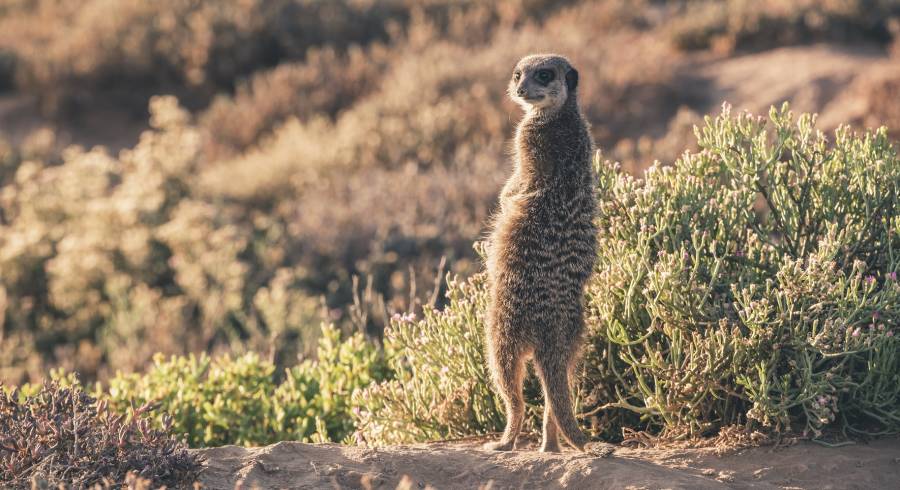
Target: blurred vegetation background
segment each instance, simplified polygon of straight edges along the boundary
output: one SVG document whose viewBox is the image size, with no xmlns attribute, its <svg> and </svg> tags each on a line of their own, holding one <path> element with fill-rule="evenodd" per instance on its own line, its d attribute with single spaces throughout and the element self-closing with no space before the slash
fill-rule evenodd
<svg viewBox="0 0 900 490">
<path fill-rule="evenodd" d="M 765 112 L 770 104 L 791 100 L 794 110 L 820 112 L 819 128 L 830 129 L 841 123 L 900 128 L 900 2 L 889 0 L 634 1 L 468 0 L 243 0 L 228 2 L 192 0 L 7 0 L 0 4 L 0 380 L 12 383 L 41 380 L 56 366 L 93 380 L 147 368 L 155 354 L 257 352 L 275 374 L 316 355 L 321 322 L 368 335 L 376 344 L 391 316 L 442 302 L 445 271 L 469 277 L 481 267 L 472 244 L 481 237 L 509 165 L 508 142 L 520 112 L 505 96 L 506 81 L 517 58 L 530 52 L 557 51 L 570 57 L 582 73 L 581 100 L 599 146 L 629 172 L 638 173 L 658 159 L 666 165 L 695 144 L 691 128 L 727 100 L 737 109 Z"/>
</svg>

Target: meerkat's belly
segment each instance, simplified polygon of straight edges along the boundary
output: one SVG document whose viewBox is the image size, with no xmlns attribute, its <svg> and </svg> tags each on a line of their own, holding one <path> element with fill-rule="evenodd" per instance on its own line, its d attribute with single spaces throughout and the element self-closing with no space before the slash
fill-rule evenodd
<svg viewBox="0 0 900 490">
<path fill-rule="evenodd" d="M 584 245 L 577 243 L 577 238 L 560 229 L 563 223 L 558 220 L 541 220 L 541 216 L 513 215 L 499 222 L 492 241 L 492 259 L 489 263 L 489 271 L 492 281 L 492 295 L 494 316 L 499 328 L 518 329 L 532 327 L 542 329 L 559 323 L 560 317 L 574 315 L 581 311 L 582 292 L 585 276 L 579 272 L 582 268 Z"/>
</svg>

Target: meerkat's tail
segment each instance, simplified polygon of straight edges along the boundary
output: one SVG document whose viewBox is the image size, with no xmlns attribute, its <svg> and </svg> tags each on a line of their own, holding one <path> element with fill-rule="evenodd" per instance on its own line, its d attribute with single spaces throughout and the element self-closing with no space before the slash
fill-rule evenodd
<svg viewBox="0 0 900 490">
<path fill-rule="evenodd" d="M 571 446 L 583 451 L 589 440 L 580 429 L 573 412 L 568 380 L 568 367 L 565 362 L 552 359 L 556 357 L 550 355 L 551 359 L 536 359 L 539 369 L 539 373 L 544 384 L 544 392 L 546 396 L 545 403 L 550 406 L 561 433 Z"/>
</svg>

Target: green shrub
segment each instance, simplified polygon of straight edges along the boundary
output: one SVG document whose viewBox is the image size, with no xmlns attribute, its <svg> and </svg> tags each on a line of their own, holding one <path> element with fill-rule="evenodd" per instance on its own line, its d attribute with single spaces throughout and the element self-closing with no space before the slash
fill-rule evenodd
<svg viewBox="0 0 900 490">
<path fill-rule="evenodd" d="M 769 122 L 744 113 L 733 117 L 727 105 L 721 116 L 706 119 L 706 127 L 697 131 L 700 152 L 686 155 L 671 167 L 652 167 L 641 181 L 620 173 L 616 167 L 599 165 L 598 268 L 587 289 L 588 340 L 577 391 L 584 428 L 607 438 L 623 427 L 642 429 L 672 438 L 711 435 L 723 427 L 736 425 L 768 432 L 795 431 L 817 437 L 829 430 L 849 435 L 888 433 L 900 430 L 900 330 L 900 285 L 897 281 L 900 223 L 900 163 L 884 129 L 858 137 L 842 127 L 831 144 L 814 126 L 815 118 L 804 114 L 795 123 L 786 107 L 770 112 Z M 356 395 L 363 408 L 356 417 L 364 438 L 379 444 L 482 433 L 499 428 L 501 418 L 482 361 L 482 316 L 486 292 L 481 276 L 462 284 L 451 284 L 450 304 L 444 312 L 428 312 L 420 322 L 395 322 L 385 344 L 397 380 L 375 385 Z M 534 389 L 527 398 L 532 405 L 538 394 Z"/>
<path fill-rule="evenodd" d="M 502 402 L 490 388 L 490 380 L 481 346 L 483 341 L 482 316 L 486 303 L 483 273 L 467 281 L 449 280 L 447 296 L 450 304 L 442 311 L 427 307 L 420 322 L 412 315 L 395 316 L 385 333 L 384 346 L 387 361 L 394 374 L 394 378 L 357 392 L 353 402 L 360 408 L 354 412 L 362 440 L 386 444 L 454 437 L 494 430 L 503 425 Z"/>
<path fill-rule="evenodd" d="M 129 406 L 151 403 L 159 406 L 153 417 L 155 423 L 162 424 L 165 417 L 171 419 L 171 433 L 184 435 L 191 446 L 218 446 L 227 444 L 262 445 L 284 440 L 340 441 L 349 435 L 353 428 L 349 402 L 352 392 L 384 377 L 383 366 L 377 349 L 358 332 L 342 342 L 340 330 L 324 325 L 315 361 L 307 360 L 287 370 L 281 383 L 276 378 L 274 364 L 252 353 L 234 358 L 228 355 L 213 359 L 206 356 L 173 357 L 168 360 L 158 355 L 146 374 L 120 374 L 110 380 L 108 388 L 97 388 L 97 397 L 106 400 L 114 411 L 125 412 Z"/>
<path fill-rule="evenodd" d="M 734 423 L 774 430 L 798 430 L 818 436 L 825 427 L 852 433 L 900 430 L 900 360 L 895 333 L 900 312 L 900 286 L 896 281 L 899 222 L 895 217 L 900 200 L 900 163 L 884 129 L 860 136 L 839 128 L 831 145 L 814 127 L 815 118 L 804 114 L 795 124 L 786 107 L 770 110 L 769 123 L 745 113 L 732 118 L 728 109 L 697 132 L 700 153 L 685 156 L 671 168 L 651 168 L 643 181 L 622 177 L 609 168 L 601 168 L 599 270 L 588 291 L 592 343 L 586 355 L 587 391 L 593 408 L 624 408 L 641 414 L 645 428 L 699 436 Z M 594 378 L 615 385 L 615 397 L 610 397 L 610 387 L 590 382 Z"/>
</svg>

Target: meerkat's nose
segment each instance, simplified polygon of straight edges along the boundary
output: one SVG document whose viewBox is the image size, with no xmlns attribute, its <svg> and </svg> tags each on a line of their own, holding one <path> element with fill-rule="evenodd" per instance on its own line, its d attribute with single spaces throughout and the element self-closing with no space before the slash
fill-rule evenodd
<svg viewBox="0 0 900 490">
<path fill-rule="evenodd" d="M 516 92 L 518 96 L 523 97 L 526 95 L 526 89 L 523 87 L 519 87 Z"/>
</svg>

